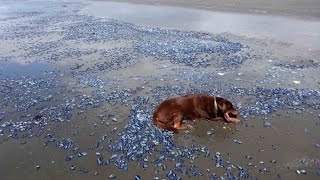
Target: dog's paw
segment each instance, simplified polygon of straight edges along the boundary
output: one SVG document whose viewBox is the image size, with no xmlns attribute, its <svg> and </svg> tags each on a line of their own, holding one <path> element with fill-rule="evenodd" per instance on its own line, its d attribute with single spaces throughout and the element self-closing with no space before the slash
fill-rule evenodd
<svg viewBox="0 0 320 180">
<path fill-rule="evenodd" d="M 235 118 L 233 118 L 233 122 L 235 123 L 239 123 L 241 121 L 239 119 Z"/>
</svg>

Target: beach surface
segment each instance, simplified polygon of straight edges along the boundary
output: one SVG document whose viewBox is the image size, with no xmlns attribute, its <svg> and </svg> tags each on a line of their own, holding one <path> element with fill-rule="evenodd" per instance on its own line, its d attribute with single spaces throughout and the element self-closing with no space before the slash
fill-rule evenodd
<svg viewBox="0 0 320 180">
<path fill-rule="evenodd" d="M 260 0 L 226 0 L 222 1 L 218 0 L 201 0 L 197 1 L 187 0 L 175 0 L 171 1 L 167 0 L 121 0 L 117 1 L 110 1 L 113 2 L 127 2 L 139 4 L 159 5 L 166 6 L 193 8 L 203 9 L 213 11 L 239 12 L 242 13 L 265 14 L 279 15 L 286 16 L 302 17 L 309 18 L 319 18 L 320 16 L 319 7 L 320 9 L 320 2 L 316 0 L 307 0 L 303 1 L 295 0 L 272 0 L 268 1 Z M 107 0 L 97 0 L 100 1 L 109 1 Z"/>
<path fill-rule="evenodd" d="M 227 1 L 151 1 L 147 0 L 131 1 L 49 1 L 26 0 L 22 1 L 0 1 L 0 169 L 1 179 L 189 179 L 320 179 L 320 76 L 320 37 L 319 2 L 310 0 L 304 1 L 265 1 L 259 0 Z M 200 93 L 220 96 L 231 101 L 240 112 L 240 123 L 236 124 L 217 121 L 185 121 L 195 128 L 174 134 L 157 128 L 152 122 L 152 113 L 159 103 L 168 98 L 190 93 Z"/>
</svg>

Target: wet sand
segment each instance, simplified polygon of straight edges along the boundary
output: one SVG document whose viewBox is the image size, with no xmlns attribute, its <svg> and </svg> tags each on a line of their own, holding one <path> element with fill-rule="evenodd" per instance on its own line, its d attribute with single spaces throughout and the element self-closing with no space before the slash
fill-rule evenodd
<svg viewBox="0 0 320 180">
<path fill-rule="evenodd" d="M 279 3 L 271 8 L 260 1 L 247 1 L 235 2 L 243 14 L 206 11 L 175 7 L 161 6 L 156 2 L 140 1 L 136 3 L 156 4 L 156 6 L 89 1 L 73 2 L 47 1 L 31 1 L 17 2 L 5 1 L 0 3 L 0 99 L 0 173 L 3 179 L 76 179 L 153 179 L 157 177 L 161 179 L 227 179 L 245 178 L 260 179 L 318 179 L 320 174 L 319 144 L 320 136 L 319 48 L 318 15 L 313 9 L 317 7 L 317 2 L 305 1 L 308 8 L 295 4 L 286 11 L 282 11 L 287 4 Z M 226 97 L 241 111 L 241 124 L 202 121 L 188 122 L 195 126 L 194 130 L 173 134 L 158 129 L 151 123 L 151 115 L 156 105 L 166 98 L 189 93 L 204 93 Z M 202 8 L 208 1 L 200 1 L 198 5 L 176 1 L 171 1 L 160 5 L 168 5 Z M 220 20 L 221 27 L 217 30 L 209 20 L 223 18 L 227 21 Z M 253 20 L 253 28 L 248 28 L 243 21 L 248 18 Z M 237 27 L 229 23 L 228 18 L 239 18 Z M 223 4 L 218 10 L 233 11 L 227 5 Z M 300 30 L 286 33 L 288 37 L 283 37 L 283 33 L 295 27 Z M 275 27 L 277 23 L 285 25 L 260 31 L 266 27 Z M 170 16 L 160 16 L 166 10 Z M 273 16 L 277 14 L 291 17 Z M 145 16 L 152 12 L 154 16 Z M 271 15 L 265 15 L 267 10 Z"/>
<path fill-rule="evenodd" d="M 166 6 L 164 2 L 162 6 L 156 5 L 149 5 L 126 3 L 98 1 L 85 8 L 84 12 L 98 16 L 121 20 L 144 26 L 161 27 L 173 29 L 200 31 L 214 33 L 230 33 L 243 36 L 280 41 L 293 44 L 300 48 L 306 49 L 319 50 L 320 35 L 318 29 L 320 29 L 320 25 L 319 21 L 312 18 L 303 19 L 292 16 L 277 16 L 273 13 L 260 14 L 213 11 L 186 8 Z M 239 10 L 243 11 L 239 6 Z M 141 3 L 145 3 L 143 0 Z"/>
<path fill-rule="evenodd" d="M 266 14 L 296 17 L 304 18 L 308 19 L 312 18 L 318 19 L 320 16 L 319 7 L 320 9 L 320 2 L 313 0 L 300 1 L 282 0 L 272 0 L 268 1 L 260 0 L 243 0 L 239 1 L 231 0 L 226 0 L 222 1 L 216 0 L 202 0 L 198 1 L 186 0 L 172 0 L 174 1 L 166 0 L 124 0 L 114 1 L 110 0 L 113 2 L 127 2 L 139 4 L 147 4 L 159 6 L 172 6 L 179 7 L 196 8 L 213 11 L 217 11 L 236 12 L 240 13 L 261 14 Z M 100 1 L 111 1 L 109 0 L 97 0 Z"/>
</svg>

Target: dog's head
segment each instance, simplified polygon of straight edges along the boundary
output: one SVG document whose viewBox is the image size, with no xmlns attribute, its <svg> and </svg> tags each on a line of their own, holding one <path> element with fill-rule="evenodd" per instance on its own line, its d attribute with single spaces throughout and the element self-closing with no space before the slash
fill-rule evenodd
<svg viewBox="0 0 320 180">
<path fill-rule="evenodd" d="M 232 103 L 230 101 L 220 98 L 218 99 L 217 97 L 217 102 L 218 108 L 221 113 L 225 119 L 226 120 L 230 122 L 235 121 L 231 119 L 236 119 L 237 117 L 240 113 L 239 111 L 234 108 Z"/>
</svg>

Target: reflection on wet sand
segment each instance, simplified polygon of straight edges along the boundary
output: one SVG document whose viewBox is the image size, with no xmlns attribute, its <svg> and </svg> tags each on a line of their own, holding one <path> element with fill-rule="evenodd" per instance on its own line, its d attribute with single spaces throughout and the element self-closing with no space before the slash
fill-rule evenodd
<svg viewBox="0 0 320 180">
<path fill-rule="evenodd" d="M 234 13 L 218 12 L 173 7 L 144 5 L 140 5 L 127 3 L 105 2 L 96 2 L 90 5 L 84 12 L 107 18 L 118 19 L 141 25 L 170 28 L 175 29 L 185 29 L 197 31 L 203 31 L 213 33 L 225 33 L 225 32 L 253 37 L 273 39 L 293 43 L 299 47 L 316 49 L 320 49 L 320 34 L 318 30 L 320 27 L 320 21 L 315 21 L 268 15 L 254 15 Z"/>
</svg>

